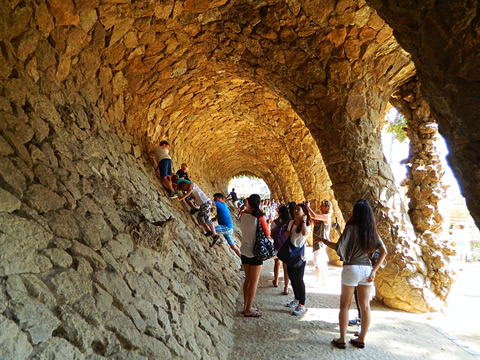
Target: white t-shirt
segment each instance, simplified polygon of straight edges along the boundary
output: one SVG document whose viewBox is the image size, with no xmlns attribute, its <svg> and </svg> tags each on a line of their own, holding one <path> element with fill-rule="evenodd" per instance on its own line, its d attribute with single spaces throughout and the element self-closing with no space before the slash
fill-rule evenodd
<svg viewBox="0 0 480 360">
<path fill-rule="evenodd" d="M 207 202 L 208 201 L 210 201 L 209 197 L 200 189 L 196 183 L 193 183 L 193 189 L 192 194 L 191 194 L 195 201 L 199 206 Z"/>
<path fill-rule="evenodd" d="M 256 239 L 257 221 L 259 220 L 254 216 L 244 212 L 240 218 L 240 226 L 242 233 L 242 238 L 240 250 L 242 255 L 250 258 L 254 257 L 253 249 Z"/>
<path fill-rule="evenodd" d="M 288 226 L 288 231 L 290 231 L 290 240 L 292 244 L 296 247 L 302 247 L 306 242 L 311 230 L 311 226 L 307 224 L 306 229 L 306 233 L 307 234 L 303 235 L 301 230 L 298 234 L 296 231 L 298 226 L 294 225 L 294 220 L 291 220 Z"/>
<path fill-rule="evenodd" d="M 171 157 L 169 155 L 169 149 L 158 146 L 154 148 L 153 153 L 154 151 L 154 156 L 157 163 L 164 159 L 171 159 Z"/>
</svg>

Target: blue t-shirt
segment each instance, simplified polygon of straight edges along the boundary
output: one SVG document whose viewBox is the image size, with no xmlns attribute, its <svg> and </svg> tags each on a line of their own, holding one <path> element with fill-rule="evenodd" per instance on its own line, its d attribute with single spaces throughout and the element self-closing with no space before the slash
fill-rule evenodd
<svg viewBox="0 0 480 360">
<path fill-rule="evenodd" d="M 216 201 L 215 200 L 215 205 L 217 209 L 217 220 L 219 225 L 223 225 L 229 227 L 229 228 L 233 228 L 233 223 L 232 223 L 229 210 L 226 204 L 222 202 Z"/>
</svg>

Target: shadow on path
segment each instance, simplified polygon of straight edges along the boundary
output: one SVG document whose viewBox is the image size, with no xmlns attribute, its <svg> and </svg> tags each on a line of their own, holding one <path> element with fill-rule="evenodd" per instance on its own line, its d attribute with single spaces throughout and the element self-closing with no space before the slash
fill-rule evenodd
<svg viewBox="0 0 480 360">
<path fill-rule="evenodd" d="M 283 279 L 277 288 L 272 287 L 273 269 L 273 259 L 264 263 L 255 304 L 265 315 L 261 318 L 244 318 L 240 313 L 243 299 L 241 293 L 237 303 L 236 323 L 234 329 L 234 345 L 228 360 L 305 359 L 412 359 L 458 360 L 480 359 L 480 355 L 445 333 L 438 325 L 445 322 L 442 314 L 435 320 L 427 320 L 425 315 L 413 314 L 393 310 L 372 303 L 372 325 L 368 335 L 365 349 L 357 349 L 347 344 L 347 350 L 334 349 L 329 342 L 338 335 L 338 310 L 341 268 L 329 267 L 327 285 L 318 287 L 315 283 L 313 268 L 310 261 L 307 265 L 305 279 L 307 290 L 307 298 L 306 305 L 309 311 L 302 317 L 291 316 L 285 304 L 294 298 L 292 294 L 287 296 L 281 294 Z M 479 342 L 479 330 L 470 333 L 472 341 Z M 348 338 L 352 337 L 358 327 L 350 327 Z M 357 313 L 352 308 L 351 319 Z"/>
</svg>

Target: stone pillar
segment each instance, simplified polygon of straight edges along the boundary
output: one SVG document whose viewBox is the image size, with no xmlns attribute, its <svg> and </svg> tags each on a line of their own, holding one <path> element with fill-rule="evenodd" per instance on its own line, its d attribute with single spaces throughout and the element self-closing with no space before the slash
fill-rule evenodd
<svg viewBox="0 0 480 360">
<path fill-rule="evenodd" d="M 409 158 L 403 161 L 407 166 L 407 177 L 403 184 L 407 189 L 407 195 L 409 199 L 408 212 L 417 237 L 417 241 L 421 248 L 428 271 L 427 276 L 430 280 L 436 294 L 444 301 L 449 292 L 453 281 L 449 268 L 449 256 L 456 254 L 451 245 L 440 239 L 440 235 L 443 229 L 443 218 L 439 211 L 438 204 L 445 196 L 446 187 L 442 183 L 442 178 L 444 173 L 436 144 L 439 137 L 437 122 L 431 116 L 429 106 L 424 100 L 420 92 L 420 83 L 415 79 L 400 87 L 393 95 L 391 102 L 405 117 L 407 121 L 407 134 L 410 140 Z"/>
<path fill-rule="evenodd" d="M 384 157 L 380 137 L 380 117 L 383 112 L 382 101 L 378 92 L 362 82 L 357 82 L 347 93 L 337 96 L 334 104 L 318 101 L 316 105 L 307 107 L 306 118 L 313 135 L 318 144 L 332 183 L 332 188 L 345 220 L 349 219 L 354 204 L 358 199 L 365 198 L 371 203 L 376 218 L 378 230 L 388 250 L 387 265 L 379 271 L 376 278 L 377 298 L 391 307 L 412 312 L 438 311 L 443 305 L 443 296 L 438 296 L 436 287 L 428 276 L 429 272 L 422 249 L 417 242 L 413 228 L 394 182 L 392 172 Z M 320 120 L 324 116 L 328 117 L 330 122 Z"/>
<path fill-rule="evenodd" d="M 477 199 L 480 193 L 480 154 L 479 149 L 480 85 L 478 71 L 480 64 L 478 40 L 478 2 L 459 2 L 455 1 L 437 2 L 422 1 L 412 2 L 401 2 L 394 0 L 367 0 L 368 4 L 377 10 L 379 15 L 395 30 L 395 38 L 411 56 L 426 99 L 435 118 L 439 124 L 439 130 L 447 142 L 450 152 L 448 160 L 465 197 L 467 206 L 477 226 L 480 226 L 480 203 Z M 457 40 L 452 43 L 452 36 Z M 433 41 L 425 41 L 421 39 L 430 39 Z"/>
</svg>

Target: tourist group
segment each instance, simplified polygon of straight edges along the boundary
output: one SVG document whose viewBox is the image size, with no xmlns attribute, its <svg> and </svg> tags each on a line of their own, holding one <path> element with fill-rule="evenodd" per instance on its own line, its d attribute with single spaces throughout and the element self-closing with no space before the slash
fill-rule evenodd
<svg viewBox="0 0 480 360">
<path fill-rule="evenodd" d="M 189 179 L 187 164 L 182 164 L 181 169 L 172 175 L 168 141 L 162 141 L 148 154 L 154 159 L 159 171 L 162 183 L 169 193 L 169 197 L 180 201 L 184 200 L 191 207 L 190 214 L 197 214 L 197 220 L 204 229 L 206 236 L 211 236 L 210 248 L 214 246 L 222 235 L 236 255 L 240 258 L 245 274 L 243 289 L 244 303 L 242 313 L 244 317 L 257 318 L 265 315 L 253 306 L 264 258 L 259 256 L 256 248 L 261 240 L 269 237 L 273 238 L 274 270 L 273 286 L 278 287 L 280 269 L 283 264 L 284 278 L 283 294 L 289 295 L 289 282 L 293 290 L 294 299 L 285 305 L 291 309 L 291 315 L 300 316 L 307 312 L 304 273 L 306 264 L 305 249 L 308 237 L 313 234 L 313 258 L 317 282 L 325 282 L 328 259 L 325 247 L 335 250 L 343 262 L 339 315 L 340 337 L 333 339 L 331 343 L 335 348 L 345 349 L 347 326 L 355 324 L 360 325 L 360 330 L 350 342 L 355 347 L 364 348 L 366 335 L 370 325 L 370 302 L 375 276 L 386 256 L 386 248 L 378 234 L 372 209 L 367 200 L 361 199 L 354 204 L 352 215 L 342 232 L 337 222 L 333 226 L 331 217 L 332 205 L 329 200 L 321 200 L 318 214 L 313 210 L 308 201 L 300 203 L 264 200 L 256 193 L 240 201 L 234 190 L 225 198 L 222 193 L 214 193 L 213 198 L 216 209 L 216 218 L 211 218 L 212 201 L 198 186 Z M 238 209 L 238 218 L 241 230 L 241 247 L 237 246 L 233 236 L 233 224 L 226 200 L 231 200 L 234 209 Z M 353 320 L 347 319 L 353 296 L 357 304 L 358 316 Z M 340 236 L 338 242 L 330 241 L 330 231 L 337 231 Z M 213 225 L 213 221 L 218 221 L 218 226 Z"/>
</svg>

